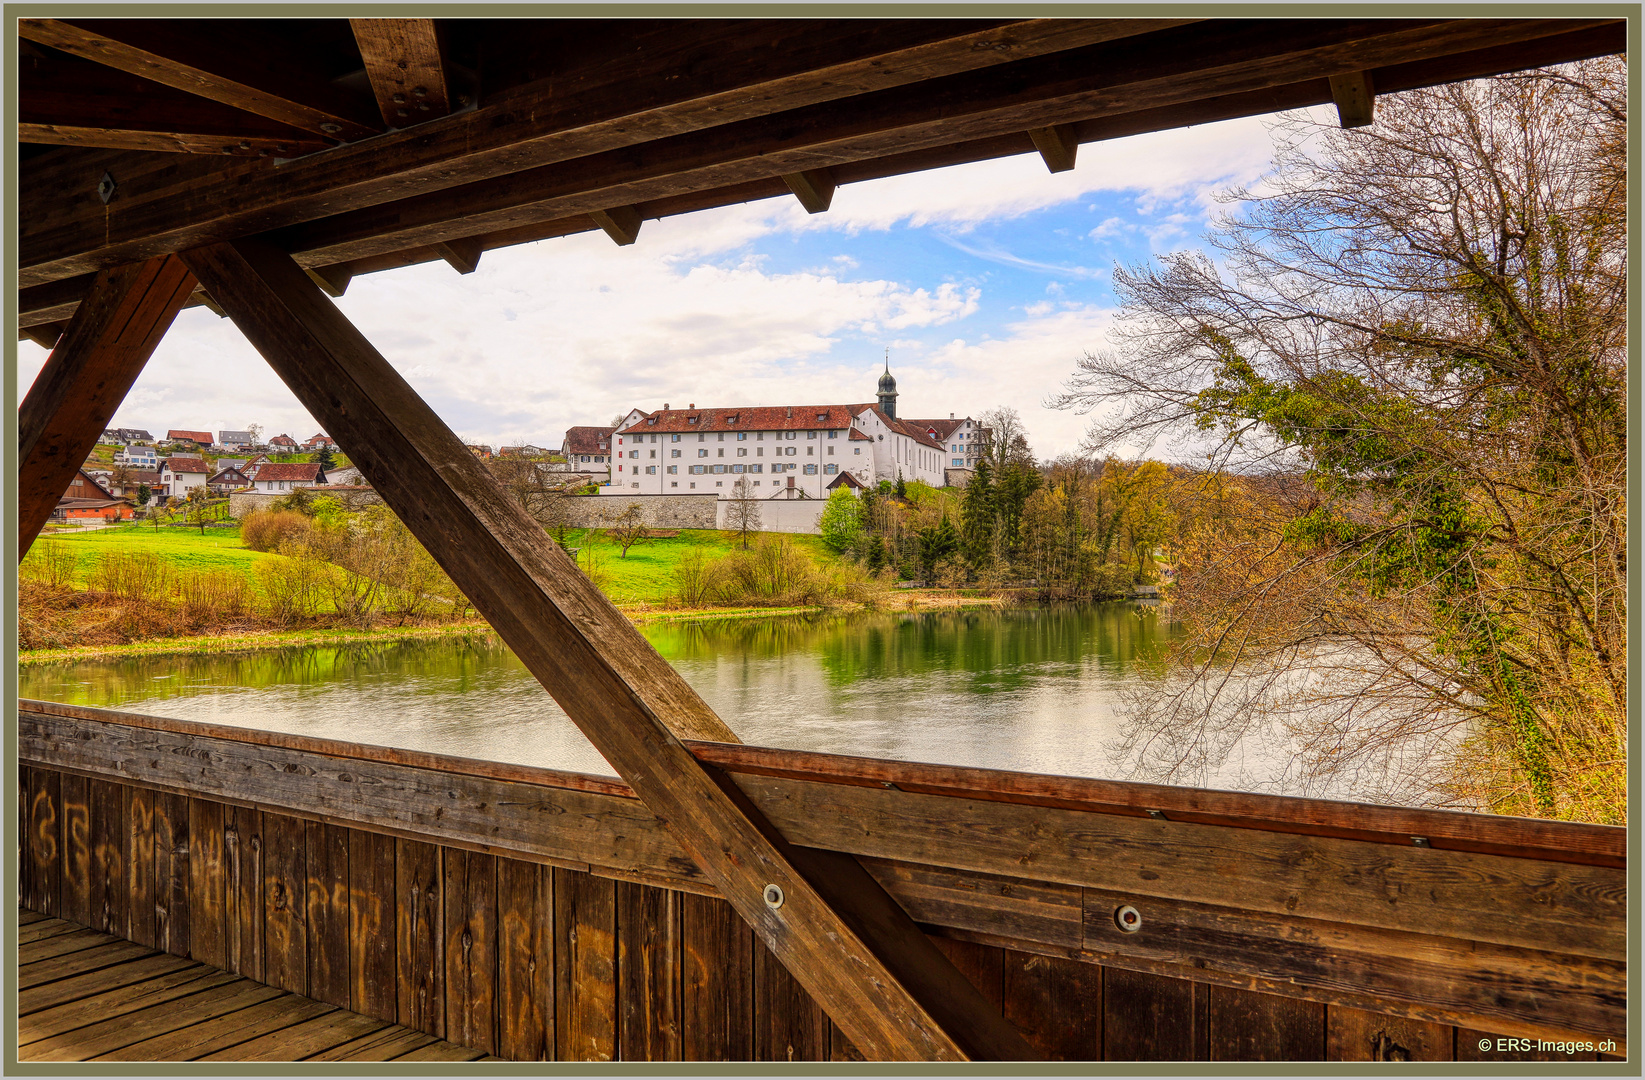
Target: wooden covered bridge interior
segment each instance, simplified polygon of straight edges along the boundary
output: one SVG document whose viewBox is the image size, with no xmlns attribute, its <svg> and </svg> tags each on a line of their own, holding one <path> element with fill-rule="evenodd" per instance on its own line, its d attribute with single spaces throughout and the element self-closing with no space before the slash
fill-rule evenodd
<svg viewBox="0 0 1645 1080">
<path fill-rule="evenodd" d="M 1622 829 L 946 767 L 747 747 L 524 513 L 332 302 L 356 276 L 439 259 L 468 274 L 489 249 L 598 229 L 631 245 L 647 220 L 755 199 L 789 197 L 822 214 L 839 184 L 1032 152 L 1053 172 L 1075 167 L 1080 146 L 1141 132 L 1334 102 L 1344 125 L 1373 124 L 1376 94 L 1623 51 L 1626 24 L 1597 19 L 183 20 L 19 19 L 19 333 L 53 350 L 20 408 L 20 558 L 183 305 L 202 304 L 233 320 L 621 776 L 620 780 L 26 701 L 18 707 L 23 972 L 17 1053 L 22 1059 L 354 1056 L 597 1060 L 1536 1059 L 1495 1049 L 1498 1036 L 1597 1043 L 1626 1055 L 1626 848 Z"/>
</svg>

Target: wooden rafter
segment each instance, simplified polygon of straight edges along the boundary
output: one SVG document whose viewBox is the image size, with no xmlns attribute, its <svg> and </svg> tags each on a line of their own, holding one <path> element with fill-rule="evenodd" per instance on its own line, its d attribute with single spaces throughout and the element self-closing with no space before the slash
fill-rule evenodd
<svg viewBox="0 0 1645 1080">
<path fill-rule="evenodd" d="M 351 18 L 350 22 L 385 125 L 392 128 L 405 127 L 446 115 L 452 110 L 452 94 L 438 25 L 434 19 Z"/>
<path fill-rule="evenodd" d="M 781 178 L 809 214 L 825 213 L 830 207 L 836 184 L 828 169 L 819 169 L 786 174 Z"/>
<path fill-rule="evenodd" d="M 24 556 L 193 288 L 194 278 L 175 255 L 101 272 L 27 394 L 19 410 L 19 556 Z"/>
<path fill-rule="evenodd" d="M 330 140 L 354 140 L 374 134 L 380 129 L 369 111 L 369 103 L 317 81 L 305 80 L 294 73 L 292 64 L 271 56 L 256 42 L 242 42 L 239 49 L 223 39 L 224 29 L 215 27 L 208 37 L 189 27 L 186 21 L 170 19 L 123 19 L 70 20 L 27 18 L 18 20 L 18 32 L 23 38 L 306 131 Z"/>
<path fill-rule="evenodd" d="M 885 1060 L 1023 1059 L 1035 1056 L 1025 1041 L 930 942 L 885 891 L 850 857 L 793 847 L 767 825 L 739 789 L 699 762 L 679 740 L 689 737 L 735 742 L 735 735 L 503 491 L 471 454 L 286 254 L 252 241 L 197 248 L 182 257 L 312 414 L 338 439 L 373 484 L 603 755 L 618 770 L 765 943 L 864 1052 Z"/>
<path fill-rule="evenodd" d="M 848 110 L 827 103 L 738 120 L 730 105 L 712 130 L 691 130 L 696 115 L 682 103 L 672 133 L 643 143 L 643 151 L 601 147 L 647 137 L 651 114 L 620 132 L 600 122 L 568 132 L 561 122 L 578 111 L 574 100 L 535 114 L 525 107 L 492 117 L 493 105 L 418 126 L 418 146 L 395 142 L 413 133 L 384 135 L 377 153 L 354 160 L 365 148 L 344 147 L 289 164 L 268 188 L 235 177 L 232 203 L 212 194 L 216 176 L 189 183 L 192 217 L 166 212 L 166 200 L 150 199 L 131 211 L 24 222 L 22 280 L 26 285 L 93 268 L 104 259 L 157 244 L 169 248 L 250 227 L 269 228 L 316 212 L 307 200 L 323 198 L 327 216 L 290 226 L 279 242 L 295 253 L 311 252 L 328 261 L 351 261 L 430 245 L 454 236 L 525 230 L 604 209 L 777 180 L 783 175 L 826 166 L 841 183 L 858 163 L 880 161 L 907 171 L 918 155 L 964 157 L 955 147 L 1032 146 L 1024 133 L 1033 128 L 1072 123 L 1082 142 L 1091 126 L 1149 130 L 1148 124 L 1192 123 L 1230 111 L 1218 103 L 1237 102 L 1246 114 L 1309 99 L 1330 101 L 1326 75 L 1344 70 L 1374 70 L 1381 88 L 1385 68 L 1421 70 L 1428 83 L 1475 73 L 1449 64 L 1450 56 L 1502 50 L 1520 60 L 1550 59 L 1592 44 L 1569 37 L 1585 29 L 1614 37 L 1618 30 L 1579 20 L 1459 20 L 1436 23 L 1384 20 L 1352 25 L 1329 22 L 1176 27 L 1141 36 L 1134 43 L 1090 45 L 857 96 Z M 515 168 L 547 156 L 560 161 L 475 180 L 499 167 L 492 148 L 529 114 L 534 133 L 515 129 Z M 25 172 L 25 191 L 59 182 L 60 164 Z M 424 194 L 383 202 L 391 175 L 394 193 L 414 184 Z M 310 170 L 310 162 L 330 161 L 333 170 Z M 1220 63 L 1207 67 L 1206 54 L 1216 48 Z M 277 193 L 278 207 L 257 205 Z"/>
<path fill-rule="evenodd" d="M 1337 108 L 1340 124 L 1344 129 L 1370 125 L 1374 118 L 1375 92 L 1370 72 L 1361 71 L 1331 76 L 1329 81 L 1333 101 Z"/>
</svg>

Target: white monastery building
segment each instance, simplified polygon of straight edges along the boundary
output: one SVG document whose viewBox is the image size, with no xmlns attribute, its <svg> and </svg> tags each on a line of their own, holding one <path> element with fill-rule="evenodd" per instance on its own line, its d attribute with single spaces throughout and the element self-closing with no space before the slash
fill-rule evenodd
<svg viewBox="0 0 1645 1080">
<path fill-rule="evenodd" d="M 633 409 L 614 430 L 611 480 L 600 492 L 610 495 L 711 493 L 729 498 L 737 481 L 746 479 L 759 498 L 826 498 L 835 486 L 858 488 L 899 478 L 944 487 L 949 470 L 971 468 L 980 452 L 981 426 L 966 417 L 941 421 L 905 420 L 896 417 L 897 383 L 888 371 L 879 379 L 877 404 L 771 406 L 672 410 L 667 404 L 654 413 Z"/>
</svg>

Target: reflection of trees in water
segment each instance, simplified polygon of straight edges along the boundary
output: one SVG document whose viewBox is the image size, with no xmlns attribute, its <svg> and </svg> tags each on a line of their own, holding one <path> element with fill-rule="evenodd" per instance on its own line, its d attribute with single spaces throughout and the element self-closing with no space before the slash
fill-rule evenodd
<svg viewBox="0 0 1645 1080">
<path fill-rule="evenodd" d="M 359 685 L 394 676 L 427 676 L 427 681 L 412 685 L 415 692 L 434 694 L 476 689 L 483 674 L 518 663 L 498 640 L 480 634 L 457 638 L 303 646 L 238 653 L 137 656 L 117 660 L 23 668 L 20 681 L 22 696 L 112 708 L 136 700 L 166 700 L 233 688 L 261 688 L 273 686 Z"/>
<path fill-rule="evenodd" d="M 1167 633 L 1156 615 L 1125 603 L 1044 608 L 864 615 L 805 621 L 724 635 L 717 626 L 696 626 L 695 658 L 733 653 L 775 656 L 798 649 L 816 654 L 831 684 L 844 685 L 863 679 L 918 676 L 935 673 L 968 673 L 978 677 L 970 682 L 976 692 L 1005 692 L 1021 688 L 1047 667 L 1078 668 L 1093 661 L 1121 674 L 1139 664 L 1158 667 L 1154 659 Z"/>
</svg>

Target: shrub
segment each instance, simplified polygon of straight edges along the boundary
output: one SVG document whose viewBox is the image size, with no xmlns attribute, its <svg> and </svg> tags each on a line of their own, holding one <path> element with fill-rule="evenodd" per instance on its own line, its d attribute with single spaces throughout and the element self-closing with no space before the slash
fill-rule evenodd
<svg viewBox="0 0 1645 1080">
<path fill-rule="evenodd" d="M 325 577 L 334 569 L 303 543 L 289 541 L 281 546 L 279 553 L 283 558 L 266 560 L 258 564 L 255 571 L 263 594 L 265 615 L 277 624 L 287 625 L 299 619 L 310 619 L 317 613 Z"/>
<path fill-rule="evenodd" d="M 286 509 L 266 509 L 252 512 L 243 519 L 241 530 L 242 541 L 247 548 L 264 553 L 277 551 L 285 542 L 300 540 L 305 537 L 311 526 L 309 518 L 298 512 Z"/>
<path fill-rule="evenodd" d="M 165 604 L 170 598 L 173 573 L 171 565 L 159 556 L 152 553 L 129 553 L 109 552 L 102 556 L 92 574 L 91 589 L 112 598 L 131 604 L 146 605 Z"/>
<path fill-rule="evenodd" d="M 197 625 L 214 625 L 243 618 L 249 612 L 251 596 L 246 579 L 242 574 L 232 571 L 219 570 L 186 573 L 179 576 L 176 583 L 176 596 L 178 605 L 184 618 Z"/>
<path fill-rule="evenodd" d="M 20 575 L 58 590 L 65 590 L 72 587 L 79 560 L 78 554 L 67 544 L 36 541 L 20 565 Z"/>
</svg>

